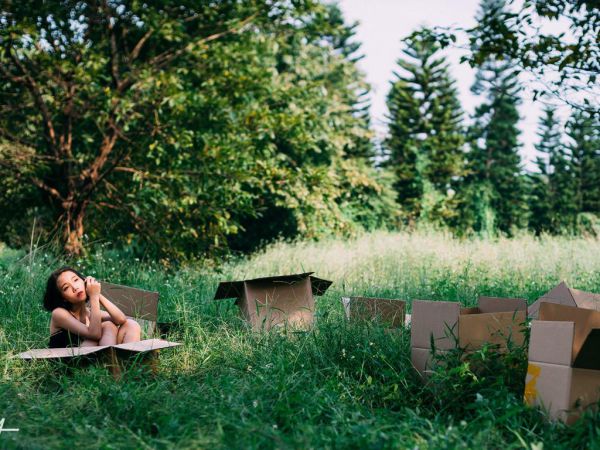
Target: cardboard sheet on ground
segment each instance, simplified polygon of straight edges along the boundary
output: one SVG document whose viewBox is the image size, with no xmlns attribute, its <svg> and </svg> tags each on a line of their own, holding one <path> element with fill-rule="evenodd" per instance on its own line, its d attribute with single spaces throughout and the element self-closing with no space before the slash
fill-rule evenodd
<svg viewBox="0 0 600 450">
<path fill-rule="evenodd" d="M 121 309 L 126 316 L 137 321 L 142 326 L 143 334 L 152 335 L 156 330 L 156 322 L 158 314 L 158 307 L 159 293 L 155 292 L 101 281 L 102 294 Z M 123 355 L 137 353 L 151 353 L 156 354 L 157 350 L 174 347 L 181 344 L 160 339 L 147 339 L 138 342 L 109 346 L 76 347 L 62 348 L 49 348 L 31 349 L 20 353 L 15 357 L 27 360 L 42 359 L 66 359 L 84 356 L 95 356 L 106 352 L 113 348 L 117 355 Z"/>
<path fill-rule="evenodd" d="M 592 405 L 596 405 L 600 398 L 600 349 L 599 345 L 600 333 L 600 312 L 556 303 L 541 302 L 539 308 L 539 320 L 532 321 L 524 399 L 530 406 L 540 406 L 546 410 L 550 418 L 563 421 L 570 424 L 576 421 L 584 409 Z"/>
<path fill-rule="evenodd" d="M 342 297 L 341 300 L 347 320 L 352 321 L 375 321 L 389 328 L 398 328 L 404 325 L 406 320 L 405 314 L 406 306 L 406 302 L 398 299 L 390 299 L 366 297 Z"/>
<path fill-rule="evenodd" d="M 214 298 L 215 300 L 235 298 L 242 315 L 251 325 L 254 330 L 268 330 L 277 326 L 288 326 L 294 329 L 307 329 L 313 325 L 315 308 L 314 296 L 322 296 L 333 282 L 312 276 L 313 272 L 307 273 L 266 277 L 246 280 L 222 282 L 218 285 Z"/>
<path fill-rule="evenodd" d="M 526 319 L 527 303 L 525 299 L 485 297 L 479 297 L 477 307 L 462 307 L 458 302 L 415 300 L 412 304 L 411 331 L 411 356 L 413 364 L 418 371 L 423 375 L 431 368 L 432 362 L 431 354 L 432 350 L 432 341 L 436 351 L 446 352 L 457 347 L 464 348 L 467 352 L 479 349 L 485 344 L 497 345 L 500 351 L 506 350 L 508 341 L 517 346 L 523 345 L 524 339 L 523 327 Z"/>
<path fill-rule="evenodd" d="M 548 303 L 553 303 L 592 310 L 600 311 L 600 294 L 583 291 L 571 288 L 564 281 L 539 298 L 528 308 L 528 314 L 531 318 L 536 319 L 539 317 L 539 310 L 541 302 Z"/>
<path fill-rule="evenodd" d="M 99 355 L 104 351 L 111 348 L 125 352 L 136 353 L 142 353 L 177 346 L 182 344 L 159 339 L 147 339 L 142 341 L 115 345 L 100 346 L 80 347 L 58 348 L 38 349 L 34 349 L 20 353 L 16 356 L 22 359 L 61 359 L 82 356 Z"/>
</svg>

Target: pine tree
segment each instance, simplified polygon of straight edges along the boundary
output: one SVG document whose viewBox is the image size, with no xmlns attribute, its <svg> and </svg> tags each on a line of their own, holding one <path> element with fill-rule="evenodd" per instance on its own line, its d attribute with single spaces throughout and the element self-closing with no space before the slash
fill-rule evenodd
<svg viewBox="0 0 600 450">
<path fill-rule="evenodd" d="M 473 125 L 469 131 L 470 150 L 467 154 L 468 174 L 461 194 L 465 225 L 483 233 L 492 233 L 494 228 L 509 233 L 513 228 L 525 226 L 527 217 L 526 186 L 522 176 L 518 137 L 520 133 L 517 127 L 519 116 L 517 108 L 520 102 L 520 90 L 517 72 L 513 68 L 510 61 L 487 60 L 479 67 L 472 90 L 475 95 L 485 95 L 485 102 L 476 108 Z M 504 7 L 504 0 L 483 0 L 478 18 L 492 10 L 500 13 Z M 478 201 L 484 202 L 473 207 L 472 203 Z M 487 218 L 494 217 L 493 225 Z"/>
<path fill-rule="evenodd" d="M 395 187 L 407 223 L 424 222 L 448 223 L 455 214 L 451 188 L 454 178 L 461 175 L 463 156 L 462 110 L 459 102 L 454 80 L 450 77 L 447 60 L 439 54 L 440 47 L 431 37 L 429 30 L 423 29 L 406 40 L 403 55 L 397 62 L 400 69 L 388 95 L 387 102 L 389 113 L 389 135 L 384 144 L 390 158 L 384 163 L 392 168 L 396 175 Z"/>
<path fill-rule="evenodd" d="M 573 114 L 567 124 L 567 134 L 571 141 L 569 146 L 571 154 L 573 173 L 575 181 L 575 199 L 577 213 L 587 213 L 600 214 L 600 127 L 597 115 L 593 115 L 585 111 L 577 110 Z"/>
<path fill-rule="evenodd" d="M 557 178 L 571 176 L 566 158 L 564 153 L 565 149 L 561 141 L 562 132 L 554 108 L 546 108 L 540 120 L 538 133 L 539 141 L 535 146 L 538 153 L 535 163 L 539 172 L 530 174 L 531 185 L 530 210 L 531 215 L 529 225 L 536 233 L 557 231 L 556 225 L 558 218 L 554 211 L 564 203 L 565 198 L 556 199 L 556 196 L 561 194 L 566 197 L 569 191 L 557 191 Z"/>
</svg>

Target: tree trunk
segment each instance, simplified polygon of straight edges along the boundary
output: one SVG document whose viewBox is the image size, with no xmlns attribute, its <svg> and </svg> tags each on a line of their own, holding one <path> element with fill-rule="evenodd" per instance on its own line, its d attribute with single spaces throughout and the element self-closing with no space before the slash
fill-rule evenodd
<svg viewBox="0 0 600 450">
<path fill-rule="evenodd" d="M 63 234 L 64 250 L 71 256 L 79 256 L 85 251 L 82 240 L 84 233 L 84 219 L 88 201 L 86 201 L 79 203 L 75 201 L 71 201 L 67 206 L 63 215 Z"/>
</svg>

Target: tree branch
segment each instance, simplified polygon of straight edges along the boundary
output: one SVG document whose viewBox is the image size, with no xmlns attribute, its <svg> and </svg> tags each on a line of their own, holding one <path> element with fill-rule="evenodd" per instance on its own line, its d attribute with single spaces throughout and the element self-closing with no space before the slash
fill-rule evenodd
<svg viewBox="0 0 600 450">
<path fill-rule="evenodd" d="M 60 193 L 56 189 L 49 186 L 41 180 L 35 177 L 31 177 L 30 179 L 34 185 L 50 194 L 51 196 L 60 202 L 64 204 L 65 200 Z"/>
<path fill-rule="evenodd" d="M 144 45 L 149 38 L 150 38 L 154 31 L 153 29 L 149 29 L 144 35 L 138 42 L 135 46 L 131 52 L 129 56 L 130 61 L 137 59 Z"/>
<path fill-rule="evenodd" d="M 42 115 L 46 127 L 47 135 L 46 137 L 54 153 L 58 156 L 58 152 L 56 146 L 56 135 L 52 119 L 49 111 L 43 99 L 41 91 L 37 83 L 16 55 L 11 51 L 11 47 L 7 45 L 6 51 L 16 66 L 21 72 L 25 79 L 25 84 L 29 89 L 33 96 L 36 103 Z"/>
</svg>

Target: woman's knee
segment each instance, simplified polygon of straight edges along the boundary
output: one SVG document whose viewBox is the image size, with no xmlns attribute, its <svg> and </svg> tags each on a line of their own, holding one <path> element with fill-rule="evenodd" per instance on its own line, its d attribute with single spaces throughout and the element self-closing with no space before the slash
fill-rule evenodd
<svg viewBox="0 0 600 450">
<path fill-rule="evenodd" d="M 102 322 L 102 334 L 101 338 L 99 342 L 100 345 L 113 345 L 117 343 L 117 337 L 118 331 L 116 326 L 114 323 L 107 321 Z"/>
<path fill-rule="evenodd" d="M 138 341 L 141 337 L 141 328 L 138 322 L 132 319 L 128 319 L 125 323 L 121 325 L 119 329 L 118 340 L 120 342 L 126 341 L 127 342 Z"/>
</svg>

